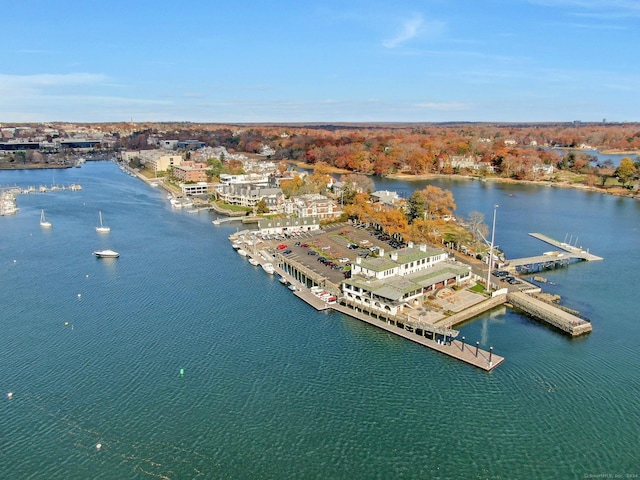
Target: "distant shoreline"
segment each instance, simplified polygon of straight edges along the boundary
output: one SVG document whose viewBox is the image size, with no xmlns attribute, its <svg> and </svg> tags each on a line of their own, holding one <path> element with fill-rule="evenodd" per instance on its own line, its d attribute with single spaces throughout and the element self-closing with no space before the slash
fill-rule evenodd
<svg viewBox="0 0 640 480">
<path fill-rule="evenodd" d="M 40 164 L 29 164 L 15 165 L 11 165 L 0 163 L 0 170 L 30 170 L 53 169 L 60 169 L 71 168 L 75 165 L 62 165 Z"/>
</svg>

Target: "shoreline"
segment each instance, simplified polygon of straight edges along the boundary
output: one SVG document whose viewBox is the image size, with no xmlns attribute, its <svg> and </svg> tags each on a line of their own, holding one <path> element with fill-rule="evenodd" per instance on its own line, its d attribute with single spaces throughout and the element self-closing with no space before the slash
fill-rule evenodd
<svg viewBox="0 0 640 480">
<path fill-rule="evenodd" d="M 557 188 L 566 188 L 586 191 L 609 195 L 632 198 L 640 200 L 640 191 L 627 190 L 621 187 L 613 187 L 609 189 L 604 189 L 600 187 L 568 182 L 554 182 L 547 180 L 518 180 L 510 178 L 492 177 L 481 177 L 469 175 L 446 174 L 440 173 L 410 174 L 406 173 L 394 173 L 381 176 L 373 174 L 363 174 L 369 177 L 374 177 L 385 178 L 410 182 L 413 181 L 422 181 L 434 179 L 458 179 L 470 181 L 487 181 L 499 183 L 536 185 Z M 335 167 L 329 167 L 329 174 L 354 174 L 355 172 Z M 308 170 L 313 170 L 313 165 L 301 162 L 291 162 L 295 166 Z"/>
<path fill-rule="evenodd" d="M 470 181 L 483 181 L 510 184 L 522 184 L 542 186 L 557 188 L 563 188 L 580 190 L 604 194 L 631 198 L 640 199 L 640 192 L 618 188 L 604 189 L 600 187 L 564 182 L 539 181 L 531 180 L 517 180 L 508 178 L 492 177 L 480 177 L 465 175 L 437 174 L 423 174 L 417 175 L 399 173 L 386 175 L 385 178 L 404 181 L 422 181 L 440 178 L 452 178 Z"/>
</svg>

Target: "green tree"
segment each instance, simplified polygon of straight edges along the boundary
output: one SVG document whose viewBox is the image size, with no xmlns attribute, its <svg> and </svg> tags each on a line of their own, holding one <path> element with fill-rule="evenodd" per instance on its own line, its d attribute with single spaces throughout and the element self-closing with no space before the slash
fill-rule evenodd
<svg viewBox="0 0 640 480">
<path fill-rule="evenodd" d="M 206 160 L 210 167 L 206 172 L 208 177 L 215 177 L 219 178 L 220 174 L 222 173 L 223 167 L 223 162 L 215 158 L 211 158 L 211 159 Z"/>
<path fill-rule="evenodd" d="M 420 219 L 424 218 L 426 210 L 426 199 L 422 190 L 415 190 L 411 195 L 407 201 L 408 206 L 407 213 L 407 217 L 410 224 L 416 219 Z"/>
</svg>

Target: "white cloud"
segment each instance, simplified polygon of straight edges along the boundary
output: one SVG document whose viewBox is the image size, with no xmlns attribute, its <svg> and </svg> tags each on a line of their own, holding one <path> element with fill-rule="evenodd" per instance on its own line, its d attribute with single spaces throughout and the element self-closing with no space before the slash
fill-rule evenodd
<svg viewBox="0 0 640 480">
<path fill-rule="evenodd" d="M 24 88 L 34 87 L 55 86 L 88 85 L 92 85 L 106 82 L 108 78 L 104 75 L 100 74 L 82 73 L 70 73 L 68 74 L 44 74 L 22 75 L 12 75 L 0 74 L 0 88 L 5 87 L 12 87 L 12 86 Z"/>
<path fill-rule="evenodd" d="M 443 28 L 443 24 L 439 22 L 433 22 L 425 23 L 423 16 L 418 14 L 404 21 L 400 30 L 394 37 L 383 41 L 383 46 L 390 49 L 395 48 L 417 37 L 426 33 L 432 34 L 441 32 Z"/>
</svg>

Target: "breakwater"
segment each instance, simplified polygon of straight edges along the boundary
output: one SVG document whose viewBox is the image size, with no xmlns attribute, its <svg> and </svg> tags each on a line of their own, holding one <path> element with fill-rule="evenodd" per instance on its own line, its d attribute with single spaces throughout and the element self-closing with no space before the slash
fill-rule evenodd
<svg viewBox="0 0 640 480">
<path fill-rule="evenodd" d="M 573 336 L 577 336 L 588 333 L 592 331 L 591 323 L 554 306 L 541 301 L 521 292 L 512 292 L 507 295 L 507 302 L 534 317 L 563 331 Z"/>
</svg>

